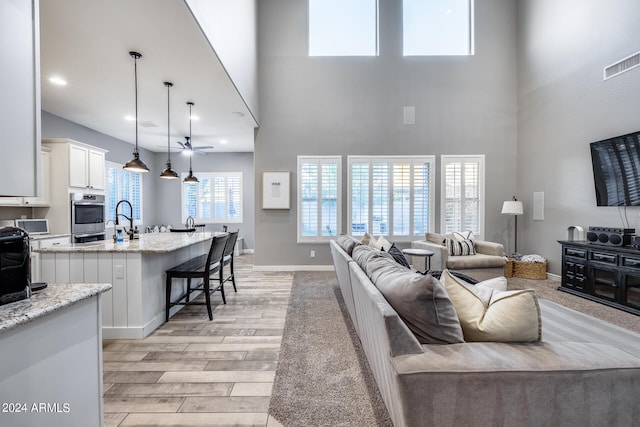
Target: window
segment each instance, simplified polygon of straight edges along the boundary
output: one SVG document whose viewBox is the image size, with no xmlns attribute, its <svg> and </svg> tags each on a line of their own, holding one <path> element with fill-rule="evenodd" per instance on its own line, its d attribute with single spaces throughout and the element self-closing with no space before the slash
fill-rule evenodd
<svg viewBox="0 0 640 427">
<path fill-rule="evenodd" d="M 403 0 L 403 52 L 404 56 L 421 55 L 472 55 L 474 50 L 473 41 L 473 0 Z"/>
<path fill-rule="evenodd" d="M 184 223 L 190 215 L 196 222 L 205 223 L 243 223 L 242 194 L 242 172 L 231 172 L 229 173 L 198 173 L 199 182 L 194 184 L 182 182 L 182 219 Z"/>
<path fill-rule="evenodd" d="M 399 237 L 403 240 L 409 241 L 416 237 L 422 237 L 428 231 L 433 230 L 434 194 L 434 166 L 435 158 L 431 156 L 389 157 L 371 157 L 349 156 L 349 201 L 350 235 L 363 235 L 366 231 L 375 236 L 380 235 Z"/>
<path fill-rule="evenodd" d="M 115 220 L 117 203 L 121 200 L 126 200 L 130 202 L 133 208 L 133 215 L 134 225 L 142 225 L 143 219 L 142 211 L 143 199 L 141 174 L 137 172 L 131 172 L 123 170 L 121 165 L 107 161 L 107 174 L 106 181 L 107 185 L 106 192 L 106 198 L 107 220 Z M 118 212 L 130 217 L 131 213 L 127 204 L 122 204 Z"/>
<path fill-rule="evenodd" d="M 484 205 L 485 201 L 484 190 L 485 159 L 483 154 L 474 156 L 442 156 L 441 161 L 442 184 L 441 195 L 442 193 L 441 233 L 449 233 L 459 231 L 471 231 L 477 236 L 482 238 L 484 231 Z"/>
<path fill-rule="evenodd" d="M 308 6 L 309 56 L 376 56 L 378 52 L 378 17 L 378 7 L 377 0 L 308 0 Z"/>
<path fill-rule="evenodd" d="M 318 157 L 298 156 L 298 242 L 311 242 L 324 241 L 336 236 L 341 233 L 341 167 L 342 161 L 341 156 L 322 156 Z"/>
</svg>

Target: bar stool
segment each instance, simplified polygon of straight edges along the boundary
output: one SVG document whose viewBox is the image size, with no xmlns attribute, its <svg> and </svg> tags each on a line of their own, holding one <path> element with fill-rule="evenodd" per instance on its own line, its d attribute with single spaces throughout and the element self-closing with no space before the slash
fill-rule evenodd
<svg viewBox="0 0 640 427">
<path fill-rule="evenodd" d="M 225 247 L 224 253 L 219 271 L 219 274 L 221 286 L 221 290 L 224 299 L 224 282 L 231 281 L 235 292 L 238 292 L 236 287 L 233 263 L 234 259 L 234 251 L 238 236 L 239 232 L 239 229 L 229 234 L 229 238 Z M 224 266 L 226 266 L 229 265 L 230 274 L 225 277 L 224 270 Z"/>
<path fill-rule="evenodd" d="M 210 249 L 207 254 L 204 254 L 183 263 L 166 271 L 166 321 L 169 321 L 170 309 L 174 305 L 204 304 L 207 308 L 209 319 L 213 319 L 210 299 L 210 295 L 217 290 L 221 290 L 224 304 L 226 303 L 221 282 L 216 286 L 212 288 L 210 285 L 211 275 L 218 271 L 221 271 L 222 262 L 225 248 L 229 238 L 229 234 L 225 233 L 213 237 Z M 175 301 L 171 302 L 171 295 L 172 279 L 177 278 L 187 279 L 187 287 L 186 292 Z M 203 291 L 205 298 L 205 303 L 189 301 L 190 294 L 196 291 Z M 190 280 L 195 279 L 202 279 L 201 283 L 192 288 Z"/>
</svg>

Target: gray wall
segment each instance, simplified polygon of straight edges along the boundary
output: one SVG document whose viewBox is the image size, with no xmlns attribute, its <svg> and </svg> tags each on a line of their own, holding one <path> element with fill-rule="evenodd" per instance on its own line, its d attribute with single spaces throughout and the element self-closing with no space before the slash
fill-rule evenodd
<svg viewBox="0 0 640 427">
<path fill-rule="evenodd" d="M 166 224 L 177 226 L 182 223 L 180 210 L 181 190 L 181 180 L 160 180 L 159 175 L 164 168 L 167 158 L 166 153 L 156 153 L 140 148 L 140 157 L 151 169 L 150 173 L 143 175 L 144 204 L 143 211 L 145 225 Z M 240 236 L 244 238 L 244 248 L 252 249 L 254 245 L 254 211 L 253 196 L 254 192 L 253 153 L 214 153 L 205 155 L 196 155 L 193 160 L 193 170 L 197 177 L 198 171 L 209 172 L 243 172 L 244 213 L 243 224 L 230 224 L 230 229 L 241 228 Z M 43 111 L 42 116 L 42 138 L 69 138 L 108 150 L 105 160 L 123 164 L 132 158 L 133 145 Z M 180 173 L 188 171 L 188 158 L 173 152 L 171 157 L 173 168 Z M 209 231 L 222 230 L 222 225 L 209 223 L 206 228 Z M 11 212 L 10 216 L 17 218 L 25 210 Z M 4 215 L 0 210 L 0 219 Z"/>
<path fill-rule="evenodd" d="M 260 93 L 261 125 L 255 145 L 256 188 L 260 188 L 262 171 L 292 170 L 292 208 L 287 211 L 256 210 L 256 265 L 332 264 L 327 244 L 296 244 L 296 155 L 343 155 L 343 231 L 346 226 L 346 155 L 385 155 L 418 154 L 438 156 L 436 176 L 439 185 L 439 156 L 443 154 L 486 154 L 486 239 L 502 242 L 506 237 L 508 220 L 500 215 L 502 201 L 510 198 L 516 191 L 517 133 L 516 2 L 509 0 L 484 0 L 476 3 L 476 55 L 467 57 L 402 57 L 402 1 L 380 0 L 380 57 L 311 58 L 307 56 L 307 2 L 298 0 L 262 0 L 258 2 Z M 403 106 L 416 106 L 416 125 L 402 125 Z M 261 194 L 257 191 L 255 204 L 259 208 Z M 316 259 L 309 258 L 310 250 L 316 250 Z"/>
<path fill-rule="evenodd" d="M 594 1 L 568 0 L 524 0 L 519 2 L 519 51 L 518 195 L 524 201 L 525 213 L 519 220 L 519 251 L 523 253 L 540 253 L 548 259 L 550 273 L 561 274 L 561 250 L 557 240 L 567 239 L 567 227 L 574 225 L 619 227 L 623 227 L 618 207 L 596 207 L 589 143 L 610 137 L 640 130 L 640 67 L 603 82 L 603 68 L 640 50 L 640 2 L 633 0 Z M 544 221 L 532 221 L 532 192 L 544 192 L 545 202 Z M 625 210 L 631 226 L 640 232 L 640 207 L 630 207 Z M 482 9 L 482 3 L 476 2 L 476 9 Z"/>
</svg>

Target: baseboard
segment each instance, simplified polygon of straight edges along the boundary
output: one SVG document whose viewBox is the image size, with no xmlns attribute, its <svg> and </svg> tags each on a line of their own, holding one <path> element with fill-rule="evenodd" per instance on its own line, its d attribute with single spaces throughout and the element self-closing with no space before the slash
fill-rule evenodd
<svg viewBox="0 0 640 427">
<path fill-rule="evenodd" d="M 550 273 L 547 273 L 547 279 L 561 280 L 561 276 L 559 275 L 554 274 Z"/>
<path fill-rule="evenodd" d="M 334 271 L 334 265 L 254 265 L 253 267 L 254 271 L 317 271 Z"/>
</svg>

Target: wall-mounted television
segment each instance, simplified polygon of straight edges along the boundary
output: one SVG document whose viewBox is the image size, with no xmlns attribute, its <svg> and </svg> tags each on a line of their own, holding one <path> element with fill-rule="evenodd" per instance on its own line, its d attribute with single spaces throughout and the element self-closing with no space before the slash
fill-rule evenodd
<svg viewBox="0 0 640 427">
<path fill-rule="evenodd" d="M 640 132 L 634 132 L 590 144 L 597 204 L 599 206 L 640 206 Z"/>
</svg>

